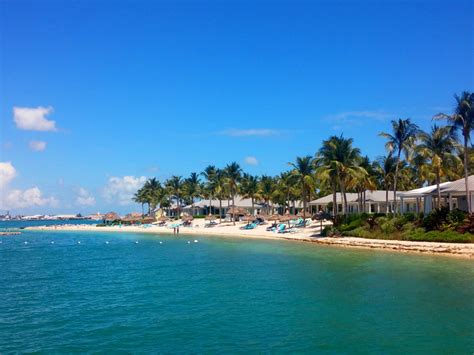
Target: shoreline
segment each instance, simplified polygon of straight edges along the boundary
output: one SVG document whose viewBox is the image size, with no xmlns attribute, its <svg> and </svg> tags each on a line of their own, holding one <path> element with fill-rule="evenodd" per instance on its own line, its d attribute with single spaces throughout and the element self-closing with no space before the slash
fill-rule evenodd
<svg viewBox="0 0 474 355">
<path fill-rule="evenodd" d="M 235 226 L 228 224 L 219 225 L 211 228 L 205 228 L 197 223 L 192 227 L 180 227 L 180 235 L 197 235 L 244 238 L 252 238 L 276 240 L 282 240 L 317 243 L 322 245 L 364 249 L 378 249 L 380 250 L 435 255 L 452 256 L 470 259 L 474 259 L 474 243 L 417 242 L 413 241 L 389 240 L 360 238 L 354 237 L 323 237 L 319 236 L 319 225 L 298 229 L 297 233 L 291 233 L 279 234 L 266 231 L 262 225 L 253 230 L 240 230 L 241 223 Z M 44 226 L 26 227 L 25 230 L 42 231 L 80 231 L 89 232 L 132 233 L 162 234 L 173 235 L 172 228 L 154 226 L 145 228 L 140 226 L 122 226 L 98 227 L 94 225 L 57 225 L 55 226 Z"/>
</svg>

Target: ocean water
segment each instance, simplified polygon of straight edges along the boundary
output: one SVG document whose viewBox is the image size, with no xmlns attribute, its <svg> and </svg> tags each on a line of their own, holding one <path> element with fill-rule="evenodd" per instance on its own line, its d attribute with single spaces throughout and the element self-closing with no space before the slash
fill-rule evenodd
<svg viewBox="0 0 474 355">
<path fill-rule="evenodd" d="M 41 232 L 23 231 L 22 236 L 0 236 L 0 353 L 19 352 L 69 353 L 74 352 L 191 353 L 244 352 L 289 353 L 449 353 L 472 354 L 474 350 L 474 261 L 453 258 L 328 247 L 299 242 L 256 240 L 221 237 L 156 236 L 132 233 L 128 234 L 74 232 Z"/>
</svg>

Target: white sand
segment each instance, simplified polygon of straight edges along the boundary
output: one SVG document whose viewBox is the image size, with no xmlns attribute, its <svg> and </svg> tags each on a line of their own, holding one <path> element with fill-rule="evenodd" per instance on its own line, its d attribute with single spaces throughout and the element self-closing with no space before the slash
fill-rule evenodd
<svg viewBox="0 0 474 355">
<path fill-rule="evenodd" d="M 370 239 L 351 237 L 336 238 L 320 237 L 320 226 L 319 222 L 313 222 L 309 227 L 296 229 L 296 233 L 278 233 L 266 231 L 267 225 L 258 226 L 255 230 L 242 230 L 239 228 L 247 223 L 237 222 L 235 226 L 231 223 L 222 223 L 210 228 L 204 228 L 205 220 L 195 219 L 191 227 L 180 227 L 180 235 L 200 235 L 229 236 L 249 238 L 281 239 L 298 241 L 313 242 L 328 245 L 333 245 L 345 247 L 351 247 L 392 250 L 396 251 L 426 253 L 436 255 L 450 255 L 470 258 L 474 258 L 474 243 L 454 243 L 420 242 L 388 240 Z M 51 226 L 29 227 L 26 229 L 35 230 L 91 231 L 96 232 L 109 232 L 122 233 L 133 232 L 159 234 L 173 234 L 173 228 L 156 226 L 147 227 L 139 226 L 121 226 L 97 227 L 94 225 L 60 225 L 58 226 Z"/>
</svg>

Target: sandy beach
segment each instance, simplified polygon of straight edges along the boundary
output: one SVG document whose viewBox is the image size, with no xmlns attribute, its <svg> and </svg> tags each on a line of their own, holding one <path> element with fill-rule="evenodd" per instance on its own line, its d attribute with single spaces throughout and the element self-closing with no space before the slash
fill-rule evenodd
<svg viewBox="0 0 474 355">
<path fill-rule="evenodd" d="M 206 222 L 203 220 L 195 220 L 190 227 L 180 227 L 180 235 L 230 236 L 235 237 L 270 239 L 275 239 L 304 242 L 310 242 L 333 246 L 372 249 L 379 249 L 403 252 L 422 253 L 436 255 L 446 255 L 467 258 L 474 258 L 474 244 L 430 242 L 421 242 L 390 240 L 370 239 L 351 237 L 320 237 L 320 223 L 310 225 L 305 228 L 297 228 L 296 232 L 286 233 L 278 233 L 266 231 L 267 225 L 263 225 L 251 230 L 243 230 L 239 229 L 246 224 L 239 221 L 235 226 L 231 223 L 222 223 L 209 228 L 204 227 Z M 89 232 L 102 232 L 125 233 L 131 232 L 157 234 L 173 234 L 173 228 L 169 227 L 170 223 L 166 226 L 121 226 L 99 227 L 92 225 L 63 225 L 49 226 L 27 227 L 30 230 L 80 231 Z"/>
</svg>

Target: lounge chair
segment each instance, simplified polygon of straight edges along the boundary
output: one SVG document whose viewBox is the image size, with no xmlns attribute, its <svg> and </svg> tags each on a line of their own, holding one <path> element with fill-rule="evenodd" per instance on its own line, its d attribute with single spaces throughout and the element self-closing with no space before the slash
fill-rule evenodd
<svg viewBox="0 0 474 355">
<path fill-rule="evenodd" d="M 242 230 L 247 230 L 254 229 L 258 226 L 257 225 L 256 223 L 250 223 L 252 224 L 248 224 L 239 228 Z"/>
<path fill-rule="evenodd" d="M 276 229 L 278 225 L 277 223 L 273 223 L 272 225 L 266 228 L 266 231 L 275 231 L 275 229 Z"/>
</svg>

